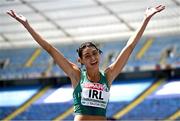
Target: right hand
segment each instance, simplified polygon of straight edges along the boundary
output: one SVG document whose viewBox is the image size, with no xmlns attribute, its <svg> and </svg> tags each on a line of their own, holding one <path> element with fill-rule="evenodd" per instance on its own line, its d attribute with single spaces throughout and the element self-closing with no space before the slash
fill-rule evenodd
<svg viewBox="0 0 180 121">
<path fill-rule="evenodd" d="M 15 19 L 19 22 L 24 25 L 28 22 L 26 18 L 22 15 L 18 15 L 15 11 L 11 10 L 6 12 L 8 13 L 7 14 L 11 16 L 11 17 Z"/>
</svg>

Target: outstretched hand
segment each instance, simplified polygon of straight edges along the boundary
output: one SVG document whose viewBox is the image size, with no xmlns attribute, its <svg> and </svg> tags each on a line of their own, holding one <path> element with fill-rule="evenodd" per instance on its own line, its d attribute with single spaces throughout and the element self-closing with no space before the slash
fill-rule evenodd
<svg viewBox="0 0 180 121">
<path fill-rule="evenodd" d="M 150 8 L 147 8 L 146 13 L 145 11 L 145 16 L 146 18 L 150 18 L 157 13 L 160 12 L 165 9 L 165 6 L 161 5 L 158 5 L 158 6 Z"/>
<path fill-rule="evenodd" d="M 11 16 L 11 17 L 15 19 L 24 25 L 26 22 L 27 24 L 27 19 L 22 15 L 18 15 L 15 11 L 11 10 L 6 12 L 8 13 L 7 14 Z"/>
</svg>

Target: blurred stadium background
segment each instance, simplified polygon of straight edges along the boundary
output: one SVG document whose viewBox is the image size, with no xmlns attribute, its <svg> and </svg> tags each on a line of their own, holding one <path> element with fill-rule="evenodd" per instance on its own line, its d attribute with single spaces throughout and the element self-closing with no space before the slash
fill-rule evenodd
<svg viewBox="0 0 180 121">
<path fill-rule="evenodd" d="M 6 10 L 14 9 L 19 13 L 27 17 L 32 26 L 52 44 L 58 48 L 69 59 L 80 66 L 76 60 L 77 57 L 76 50 L 82 41 L 95 41 L 103 52 L 102 57 L 101 69 L 103 69 L 111 63 L 124 46 L 128 39 L 140 24 L 145 10 L 148 7 L 162 4 L 166 6 L 166 10 L 152 18 L 141 40 L 136 47 L 121 74 L 116 79 L 112 86 L 110 100 L 107 111 L 107 117 L 111 120 L 180 120 L 180 11 L 180 0 L 1 0 L 0 3 L 0 120 L 73 120 L 72 90 L 69 79 L 46 52 L 38 45 L 21 25 L 6 15 Z"/>
</svg>

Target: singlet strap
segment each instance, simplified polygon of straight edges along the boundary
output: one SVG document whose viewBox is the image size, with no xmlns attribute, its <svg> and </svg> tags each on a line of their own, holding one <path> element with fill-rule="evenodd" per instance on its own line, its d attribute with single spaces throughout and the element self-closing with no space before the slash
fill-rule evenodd
<svg viewBox="0 0 180 121">
<path fill-rule="evenodd" d="M 109 89 L 110 89 L 109 83 L 106 76 L 106 72 L 105 74 L 104 71 L 100 71 L 101 75 L 101 81 L 106 84 Z"/>
</svg>

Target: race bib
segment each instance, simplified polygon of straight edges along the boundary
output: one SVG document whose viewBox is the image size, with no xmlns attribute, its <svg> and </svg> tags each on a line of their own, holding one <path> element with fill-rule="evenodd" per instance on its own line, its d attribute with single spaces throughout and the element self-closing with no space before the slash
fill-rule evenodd
<svg viewBox="0 0 180 121">
<path fill-rule="evenodd" d="M 105 109 L 107 105 L 109 97 L 109 91 L 108 93 L 107 89 L 108 91 L 107 86 L 97 83 L 84 83 L 82 90 L 81 99 L 81 104 L 87 106 L 98 107 L 103 108 Z"/>
</svg>

